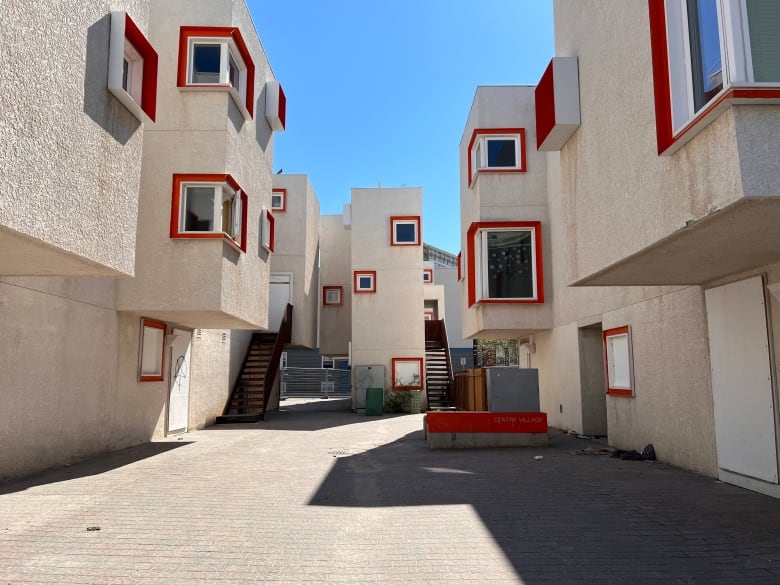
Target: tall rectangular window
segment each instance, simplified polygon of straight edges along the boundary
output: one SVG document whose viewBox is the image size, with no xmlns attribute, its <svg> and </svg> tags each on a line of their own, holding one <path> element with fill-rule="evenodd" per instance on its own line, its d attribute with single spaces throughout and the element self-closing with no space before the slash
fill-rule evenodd
<svg viewBox="0 0 780 585">
<path fill-rule="evenodd" d="M 605 364 L 607 388 L 607 394 L 629 396 L 633 395 L 633 374 L 630 330 L 628 326 L 624 326 L 603 331 Z"/>
<path fill-rule="evenodd" d="M 166 328 L 166 324 L 159 321 L 147 319 L 142 319 L 141 324 L 139 366 L 139 380 L 143 382 L 152 381 L 162 381 L 164 378 L 163 374 L 164 354 L 164 343 Z"/>
</svg>

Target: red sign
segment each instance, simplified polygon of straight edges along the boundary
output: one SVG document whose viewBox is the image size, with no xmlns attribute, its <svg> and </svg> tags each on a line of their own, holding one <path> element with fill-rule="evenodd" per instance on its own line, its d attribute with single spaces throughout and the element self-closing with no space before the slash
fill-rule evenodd
<svg viewBox="0 0 780 585">
<path fill-rule="evenodd" d="M 543 412 L 508 412 L 432 411 L 427 413 L 428 432 L 471 433 L 544 433 L 548 432 L 547 419 L 547 414 Z"/>
</svg>

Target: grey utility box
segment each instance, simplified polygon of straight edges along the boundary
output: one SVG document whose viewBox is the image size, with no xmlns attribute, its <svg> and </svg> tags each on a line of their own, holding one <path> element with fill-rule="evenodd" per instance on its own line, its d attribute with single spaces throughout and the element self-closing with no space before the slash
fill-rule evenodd
<svg viewBox="0 0 780 585">
<path fill-rule="evenodd" d="M 487 402 L 488 410 L 492 412 L 540 412 L 538 375 L 538 370 L 529 368 L 501 367 L 486 368 Z"/>
<path fill-rule="evenodd" d="M 385 374 L 383 365 L 365 365 L 363 366 L 353 366 L 352 370 L 353 380 L 352 404 L 354 412 L 365 412 L 366 406 L 366 388 L 385 388 Z"/>
</svg>

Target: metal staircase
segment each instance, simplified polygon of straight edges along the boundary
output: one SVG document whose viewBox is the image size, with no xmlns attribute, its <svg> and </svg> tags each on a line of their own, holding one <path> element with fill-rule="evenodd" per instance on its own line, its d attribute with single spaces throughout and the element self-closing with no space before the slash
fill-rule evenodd
<svg viewBox="0 0 780 585">
<path fill-rule="evenodd" d="M 425 324 L 425 381 L 428 410 L 435 410 L 454 409 L 453 394 L 453 375 L 445 325 L 443 320 L 427 320 Z"/>
<path fill-rule="evenodd" d="M 216 424 L 245 423 L 259 422 L 264 419 L 270 396 L 279 368 L 279 363 L 284 345 L 290 342 L 292 319 L 292 306 L 287 304 L 287 309 L 281 323 L 279 333 L 257 333 L 253 334 L 251 343 L 244 360 L 240 374 L 233 388 L 222 414 L 216 418 Z"/>
</svg>

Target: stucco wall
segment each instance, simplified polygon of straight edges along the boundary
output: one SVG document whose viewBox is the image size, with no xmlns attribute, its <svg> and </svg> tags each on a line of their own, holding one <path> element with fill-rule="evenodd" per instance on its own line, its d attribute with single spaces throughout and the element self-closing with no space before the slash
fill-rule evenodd
<svg viewBox="0 0 780 585">
<path fill-rule="evenodd" d="M 354 293 L 352 301 L 352 365 L 384 365 L 387 388 L 392 384 L 391 357 L 424 357 L 424 327 L 423 314 L 424 296 L 422 246 L 390 246 L 390 216 L 422 216 L 422 191 L 418 188 L 388 189 L 352 189 L 352 219 L 351 240 L 352 270 L 376 270 L 376 293 Z"/>
<path fill-rule="evenodd" d="M 647 4 L 643 2 L 555 0 L 556 56 L 578 56 L 582 124 L 561 152 L 563 188 L 569 205 L 576 210 L 576 222 L 569 226 L 573 249 L 572 280 L 581 278 L 636 252 L 683 227 L 688 221 L 703 218 L 714 208 L 723 208 L 743 196 L 739 150 L 735 139 L 735 110 L 728 110 L 673 156 L 657 156 L 654 94 Z M 603 245 L 606 237 L 611 245 Z"/>
<path fill-rule="evenodd" d="M 342 286 L 342 306 L 322 306 L 321 302 L 319 343 L 322 355 L 348 355 L 352 332 L 352 310 L 353 296 L 352 292 L 351 229 L 345 229 L 343 215 L 322 215 L 320 219 L 321 264 L 320 269 L 320 296 L 322 286 Z"/>
<path fill-rule="evenodd" d="M 272 137 L 260 100 L 265 82 L 273 77 L 243 0 L 220 0 L 216 2 L 172 0 L 153 4 L 151 11 L 150 39 L 160 54 L 158 122 L 147 132 L 143 155 L 141 194 L 139 205 L 137 267 L 135 280 L 125 279 L 120 283 L 119 303 L 121 309 L 149 315 L 191 327 L 267 328 L 269 254 L 259 246 L 261 208 L 270 208 L 272 149 Z M 244 120 L 228 91 L 185 91 L 176 87 L 176 79 L 180 24 L 192 23 L 193 11 L 198 13 L 198 22 L 218 26 L 238 26 L 255 63 L 255 96 L 258 102 L 253 119 Z M 247 250 L 243 254 L 222 240 L 170 239 L 172 180 L 174 173 L 229 173 L 248 195 Z"/>
<path fill-rule="evenodd" d="M 457 268 L 434 268 L 434 283 L 444 286 L 444 295 L 445 317 L 448 339 L 450 348 L 472 348 L 474 342 L 463 338 L 462 315 L 462 289 L 461 284 L 457 279 Z"/>
<path fill-rule="evenodd" d="M 306 175 L 295 175 L 273 174 L 273 188 L 283 188 L 287 190 L 285 211 L 274 211 L 276 234 L 276 246 L 271 259 L 271 271 L 276 272 L 294 272 L 293 301 L 294 306 L 292 340 L 292 344 L 315 348 L 317 341 L 317 313 L 319 301 L 318 290 L 319 269 L 317 265 L 319 245 L 319 204 L 313 189 Z"/>
<path fill-rule="evenodd" d="M 24 0 L 6 0 L 0 12 L 0 41 L 2 45 L 0 87 L 0 158 L 5 191 L 0 201 L 0 248 L 17 252 L 0 256 L 0 274 L 69 275 L 116 275 L 133 273 L 137 204 L 143 135 L 142 124 L 107 89 L 110 10 L 126 10 L 142 31 L 148 30 L 147 0 L 132 0 L 35 3 Z"/>
</svg>

